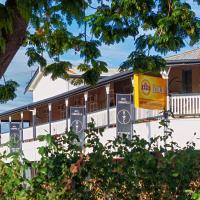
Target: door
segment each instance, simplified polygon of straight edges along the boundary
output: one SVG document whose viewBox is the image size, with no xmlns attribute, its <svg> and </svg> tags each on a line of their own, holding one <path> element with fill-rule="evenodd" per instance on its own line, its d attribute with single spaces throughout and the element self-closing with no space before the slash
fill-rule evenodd
<svg viewBox="0 0 200 200">
<path fill-rule="evenodd" d="M 182 89 L 183 93 L 192 93 L 192 70 L 183 70 L 182 73 Z"/>
</svg>

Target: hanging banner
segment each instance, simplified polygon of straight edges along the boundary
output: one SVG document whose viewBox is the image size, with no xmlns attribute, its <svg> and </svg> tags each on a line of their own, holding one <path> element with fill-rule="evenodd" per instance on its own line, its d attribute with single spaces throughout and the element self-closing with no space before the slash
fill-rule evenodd
<svg viewBox="0 0 200 200">
<path fill-rule="evenodd" d="M 10 125 L 10 136 L 11 146 L 10 148 L 11 152 L 14 152 L 19 150 L 21 146 L 20 133 L 21 132 L 20 129 L 20 124 L 18 123 L 11 122 Z"/>
<path fill-rule="evenodd" d="M 129 94 L 116 94 L 116 125 L 117 135 L 118 135 L 122 137 L 124 136 L 122 135 L 126 135 L 130 139 L 132 135 L 132 120 L 131 103 L 131 95 Z"/>
<path fill-rule="evenodd" d="M 147 75 L 139 74 L 135 74 L 133 78 L 134 78 L 134 102 L 135 108 L 142 108 L 156 110 L 166 110 L 167 92 L 167 82 L 166 80 L 159 77 L 155 77 Z"/>
<path fill-rule="evenodd" d="M 79 137 L 80 142 L 81 146 L 83 145 L 84 141 L 84 130 L 86 126 L 85 123 L 85 107 L 70 107 L 70 125 L 74 131 Z"/>
</svg>

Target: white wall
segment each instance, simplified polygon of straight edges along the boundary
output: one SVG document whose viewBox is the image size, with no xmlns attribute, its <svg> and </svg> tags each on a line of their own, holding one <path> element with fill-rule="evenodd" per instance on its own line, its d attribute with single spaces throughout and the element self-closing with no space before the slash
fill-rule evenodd
<svg viewBox="0 0 200 200">
<path fill-rule="evenodd" d="M 173 136 L 173 140 L 175 141 L 182 147 L 186 146 L 186 142 L 188 141 L 192 141 L 196 143 L 197 147 L 195 148 L 200 149 L 200 140 L 196 138 L 200 138 L 200 118 L 192 118 L 190 119 L 171 119 L 171 123 L 170 127 L 174 130 Z M 134 130 L 136 131 L 135 135 L 139 135 L 147 140 L 151 137 L 155 137 L 156 136 L 161 135 L 164 133 L 163 128 L 159 129 L 159 121 L 151 121 L 153 122 L 148 122 L 136 124 L 134 126 Z M 40 159 L 37 148 L 42 145 L 44 145 L 44 142 L 43 144 L 37 141 L 32 141 L 34 142 L 27 142 L 23 143 L 22 148 L 24 152 L 25 157 L 31 161 Z M 116 128 L 105 128 L 103 135 L 100 139 L 103 144 L 104 144 L 109 140 L 113 140 L 116 136 Z M 56 126 L 56 133 L 52 132 L 52 134 L 56 134 L 63 133 L 65 129 L 65 125 L 66 121 L 64 120 L 59 122 L 55 122 L 55 124 L 52 124 L 52 131 Z M 27 128 L 29 129 L 24 129 L 24 139 L 31 139 L 33 135 L 32 132 L 32 128 Z M 9 141 L 9 133 L 4 133 L 6 134 L 2 134 L 2 143 Z M 8 150 L 8 149 L 4 147 L 5 148 L 0 148 L 0 153 L 4 150 Z M 47 123 L 46 125 L 46 129 L 45 127 L 42 128 L 48 130 L 49 125 Z M 194 135 L 195 132 L 197 136 L 192 136 Z M 46 135 L 46 132 L 42 133 Z M 86 151 L 89 152 L 90 150 Z"/>
<path fill-rule="evenodd" d="M 191 118 L 189 119 L 171 119 L 170 122 L 169 128 L 171 128 L 173 129 L 172 138 L 173 136 L 173 141 L 177 142 L 179 146 L 183 147 L 186 146 L 186 142 L 192 142 L 192 141 L 196 143 L 196 148 L 200 149 L 200 139 L 197 138 L 200 138 L 200 118 Z M 136 132 L 136 134 L 141 136 L 146 139 L 150 139 L 148 138 L 153 137 L 160 135 L 162 135 L 164 132 L 163 128 L 159 128 L 159 121 L 154 121 L 150 122 L 142 123 L 134 125 L 134 129 Z M 196 136 L 194 136 L 194 133 L 196 133 Z"/>
<path fill-rule="evenodd" d="M 37 161 L 41 158 L 38 152 L 38 148 L 47 144 L 45 142 L 33 141 L 34 142 L 29 142 L 23 143 L 22 148 L 25 158 L 29 160 L 30 161 Z"/>
<path fill-rule="evenodd" d="M 180 147 L 184 147 L 186 146 L 186 142 L 192 142 L 192 141 L 196 143 L 196 148 L 200 150 L 200 118 L 193 118 L 189 119 L 171 119 L 171 121 L 169 127 L 173 129 L 172 138 L 173 141 L 177 142 Z M 150 137 L 155 137 L 159 135 L 163 135 L 164 131 L 163 127 L 159 128 L 160 126 L 159 121 L 151 121 L 153 122 L 148 122 L 136 124 L 133 127 L 133 128 L 135 132 L 134 134 L 138 135 L 142 138 L 149 140 Z M 108 141 L 107 140 L 113 139 L 116 135 L 116 128 L 108 128 L 110 129 L 105 129 L 105 131 L 101 140 L 104 144 Z M 196 133 L 196 136 L 194 136 L 194 133 Z"/>
<path fill-rule="evenodd" d="M 72 85 L 69 81 L 59 78 L 53 81 L 50 75 L 46 76 L 43 76 L 39 82 L 37 84 L 33 92 L 33 102 L 34 102 L 54 96 L 71 90 L 77 88 L 77 86 Z"/>
<path fill-rule="evenodd" d="M 199 118 L 195 119 L 172 119 L 171 122 L 170 128 L 174 128 L 173 139 L 175 141 L 182 147 L 186 146 L 186 142 L 189 141 L 193 141 L 197 144 L 196 148 L 200 149 L 200 140 L 199 140 L 195 138 L 200 138 L 200 119 Z M 134 129 L 136 132 L 135 134 L 139 135 L 147 140 L 151 137 L 153 137 L 164 134 L 163 133 L 163 128 L 159 128 L 159 125 L 160 126 L 158 121 L 153 121 L 155 122 L 149 122 L 137 124 L 134 125 Z M 35 142 L 25 143 L 23 145 L 23 149 L 27 158 L 32 160 L 36 159 L 37 161 L 39 158 L 39 156 L 37 152 L 37 147 L 41 146 L 40 145 L 36 140 Z M 116 135 L 116 128 L 105 128 L 103 135 L 100 140 L 104 144 L 109 140 L 115 139 Z M 196 131 L 197 134 L 194 138 L 193 135 Z M 89 152 L 90 150 L 86 151 Z"/>
</svg>

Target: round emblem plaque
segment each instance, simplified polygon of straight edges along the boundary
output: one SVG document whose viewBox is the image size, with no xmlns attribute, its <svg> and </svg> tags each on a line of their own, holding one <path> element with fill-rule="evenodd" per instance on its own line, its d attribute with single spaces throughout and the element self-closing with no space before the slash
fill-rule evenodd
<svg viewBox="0 0 200 200">
<path fill-rule="evenodd" d="M 123 109 L 119 111 L 117 115 L 118 120 L 120 124 L 128 124 L 129 123 L 131 119 L 131 115 L 130 114 L 127 110 Z"/>
<path fill-rule="evenodd" d="M 79 120 L 74 120 L 71 125 L 74 129 L 75 132 L 78 133 L 82 131 L 83 127 L 83 125 L 81 121 Z"/>
</svg>

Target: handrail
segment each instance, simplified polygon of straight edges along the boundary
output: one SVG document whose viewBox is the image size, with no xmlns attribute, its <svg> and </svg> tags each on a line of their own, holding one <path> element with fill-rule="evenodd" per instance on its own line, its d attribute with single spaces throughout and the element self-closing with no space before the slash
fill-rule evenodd
<svg viewBox="0 0 200 200">
<path fill-rule="evenodd" d="M 195 115 L 200 114 L 200 94 L 187 94 L 185 95 L 181 94 L 179 95 L 175 95 L 170 97 L 170 108 L 172 112 L 176 115 Z"/>
<path fill-rule="evenodd" d="M 168 95 L 172 97 L 177 96 L 200 96 L 200 93 L 171 93 Z"/>
</svg>

